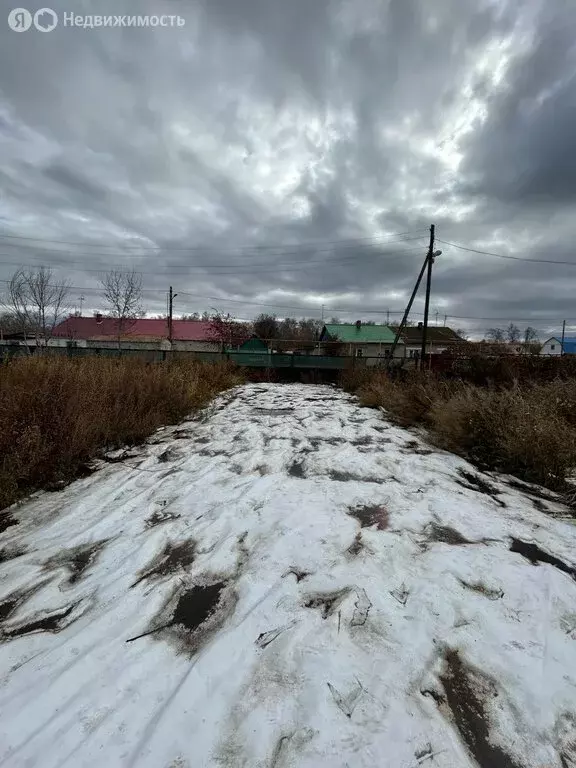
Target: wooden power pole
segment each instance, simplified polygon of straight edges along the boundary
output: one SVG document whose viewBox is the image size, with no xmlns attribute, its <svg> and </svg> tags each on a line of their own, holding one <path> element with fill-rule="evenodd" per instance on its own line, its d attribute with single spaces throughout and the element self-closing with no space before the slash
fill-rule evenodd
<svg viewBox="0 0 576 768">
<path fill-rule="evenodd" d="M 432 273 L 432 267 L 434 259 L 434 250 L 435 226 L 433 223 L 430 228 L 430 236 L 429 247 L 426 262 L 427 260 L 427 277 L 425 303 L 423 327 L 422 332 L 421 359 L 421 369 L 424 370 L 425 366 L 425 362 L 427 338 L 428 323 Z"/>
<path fill-rule="evenodd" d="M 565 336 L 566 320 L 564 320 L 563 323 L 562 333 L 561 342 L 561 357 L 564 353 L 564 346 Z"/>
<path fill-rule="evenodd" d="M 169 300 L 168 323 L 168 339 L 171 345 L 173 337 L 173 301 L 174 295 L 172 285 L 169 288 Z"/>
</svg>

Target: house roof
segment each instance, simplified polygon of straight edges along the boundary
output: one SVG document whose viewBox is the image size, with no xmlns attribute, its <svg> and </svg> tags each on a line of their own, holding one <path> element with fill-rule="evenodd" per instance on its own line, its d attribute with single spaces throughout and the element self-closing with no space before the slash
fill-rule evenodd
<svg viewBox="0 0 576 768">
<path fill-rule="evenodd" d="M 562 351 L 566 354 L 576 354 L 576 337 L 565 337 Z M 543 344 L 553 341 L 560 345 L 562 343 L 561 336 L 555 336 L 547 339 Z"/>
<path fill-rule="evenodd" d="M 463 340 L 457 333 L 448 327 L 440 326 L 428 326 L 427 331 L 427 342 L 436 344 L 462 342 Z M 420 344 L 422 340 L 423 328 L 416 326 L 408 326 L 402 330 L 402 337 L 406 344 Z"/>
<path fill-rule="evenodd" d="M 118 334 L 118 327 L 117 322 L 114 318 L 78 317 L 72 316 L 61 322 L 54 330 L 54 336 L 75 339 L 97 339 L 116 338 Z M 156 319 L 142 318 L 134 321 L 127 326 L 123 336 L 141 339 L 160 339 L 168 337 L 168 324 L 166 319 Z M 180 341 L 212 341 L 212 324 L 208 322 L 191 320 L 173 320 L 173 339 Z"/>
<path fill-rule="evenodd" d="M 395 334 L 388 326 L 378 325 L 366 325 L 362 324 L 358 328 L 356 324 L 327 324 L 323 327 L 321 338 L 324 338 L 326 334 L 345 343 L 384 343 L 391 344 L 394 342 Z"/>
</svg>

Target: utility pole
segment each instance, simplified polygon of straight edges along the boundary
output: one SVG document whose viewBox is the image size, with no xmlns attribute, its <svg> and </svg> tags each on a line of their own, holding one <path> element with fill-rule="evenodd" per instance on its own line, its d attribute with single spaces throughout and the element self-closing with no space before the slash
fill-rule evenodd
<svg viewBox="0 0 576 768">
<path fill-rule="evenodd" d="M 387 315 L 387 317 L 386 324 L 389 325 L 389 318 L 390 312 L 388 308 L 386 313 Z"/>
<path fill-rule="evenodd" d="M 425 259 L 415 285 L 410 299 L 400 324 L 397 329 L 394 341 L 390 353 L 390 357 L 388 363 L 389 366 L 393 359 L 395 350 L 402 332 L 404 328 L 410 311 L 422 279 L 428 260 L 428 254 Z"/>
<path fill-rule="evenodd" d="M 173 337 L 173 301 L 174 295 L 172 285 L 169 288 L 169 295 L 168 328 L 168 339 L 171 345 Z"/>
<path fill-rule="evenodd" d="M 432 267 L 434 259 L 434 248 L 435 226 L 433 223 L 430 228 L 430 236 L 429 247 L 426 262 L 427 260 L 427 277 L 425 303 L 423 327 L 422 332 L 421 359 L 421 370 L 425 370 L 425 361 L 427 337 L 428 321 L 432 273 Z"/>
<path fill-rule="evenodd" d="M 566 320 L 564 320 L 563 323 L 562 333 L 561 342 L 561 357 L 564 353 L 564 346 L 565 334 Z"/>
<path fill-rule="evenodd" d="M 447 318 L 448 317 L 445 313 L 444 318 L 444 327 L 446 326 Z"/>
<path fill-rule="evenodd" d="M 82 294 L 79 298 L 80 306 L 80 316 L 82 316 L 83 303 L 85 299 L 85 298 Z"/>
</svg>

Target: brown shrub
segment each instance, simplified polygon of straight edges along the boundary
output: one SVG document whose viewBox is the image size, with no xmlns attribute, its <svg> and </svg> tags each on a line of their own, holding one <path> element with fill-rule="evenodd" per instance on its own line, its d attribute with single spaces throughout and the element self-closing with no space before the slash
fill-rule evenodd
<svg viewBox="0 0 576 768">
<path fill-rule="evenodd" d="M 17 359 L 0 366 L 0 509 L 11 503 L 24 493 L 52 482 L 74 478 L 82 466 L 104 449 L 141 442 L 161 425 L 176 422 L 190 412 L 205 405 L 217 392 L 241 382 L 240 377 L 232 366 L 192 362 L 147 363 L 136 359 L 72 359 L 47 357 Z"/>
<path fill-rule="evenodd" d="M 355 390 L 361 401 L 368 405 L 384 407 L 396 422 L 403 425 L 425 424 L 429 429 L 433 440 L 442 447 L 469 458 L 485 468 L 496 469 L 557 490 L 566 490 L 566 479 L 576 466 L 576 380 L 557 380 L 547 383 L 523 386 L 516 384 L 507 389 L 479 387 L 456 380 L 447 381 L 432 375 L 415 373 L 405 381 L 394 381 L 381 372 L 362 377 Z"/>
</svg>

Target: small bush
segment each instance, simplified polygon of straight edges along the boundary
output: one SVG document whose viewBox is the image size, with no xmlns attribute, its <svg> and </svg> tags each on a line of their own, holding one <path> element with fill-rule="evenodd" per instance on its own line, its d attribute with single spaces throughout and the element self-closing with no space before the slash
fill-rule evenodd
<svg viewBox="0 0 576 768">
<path fill-rule="evenodd" d="M 20 358 L 0 366 L 0 509 L 10 504 L 23 494 L 52 482 L 72 479 L 84 464 L 105 449 L 142 442 L 161 425 L 176 422 L 192 411 L 203 406 L 221 390 L 240 383 L 241 378 L 232 366 L 192 362 L 149 363 L 133 359 L 74 359 L 41 358 Z"/>
</svg>

